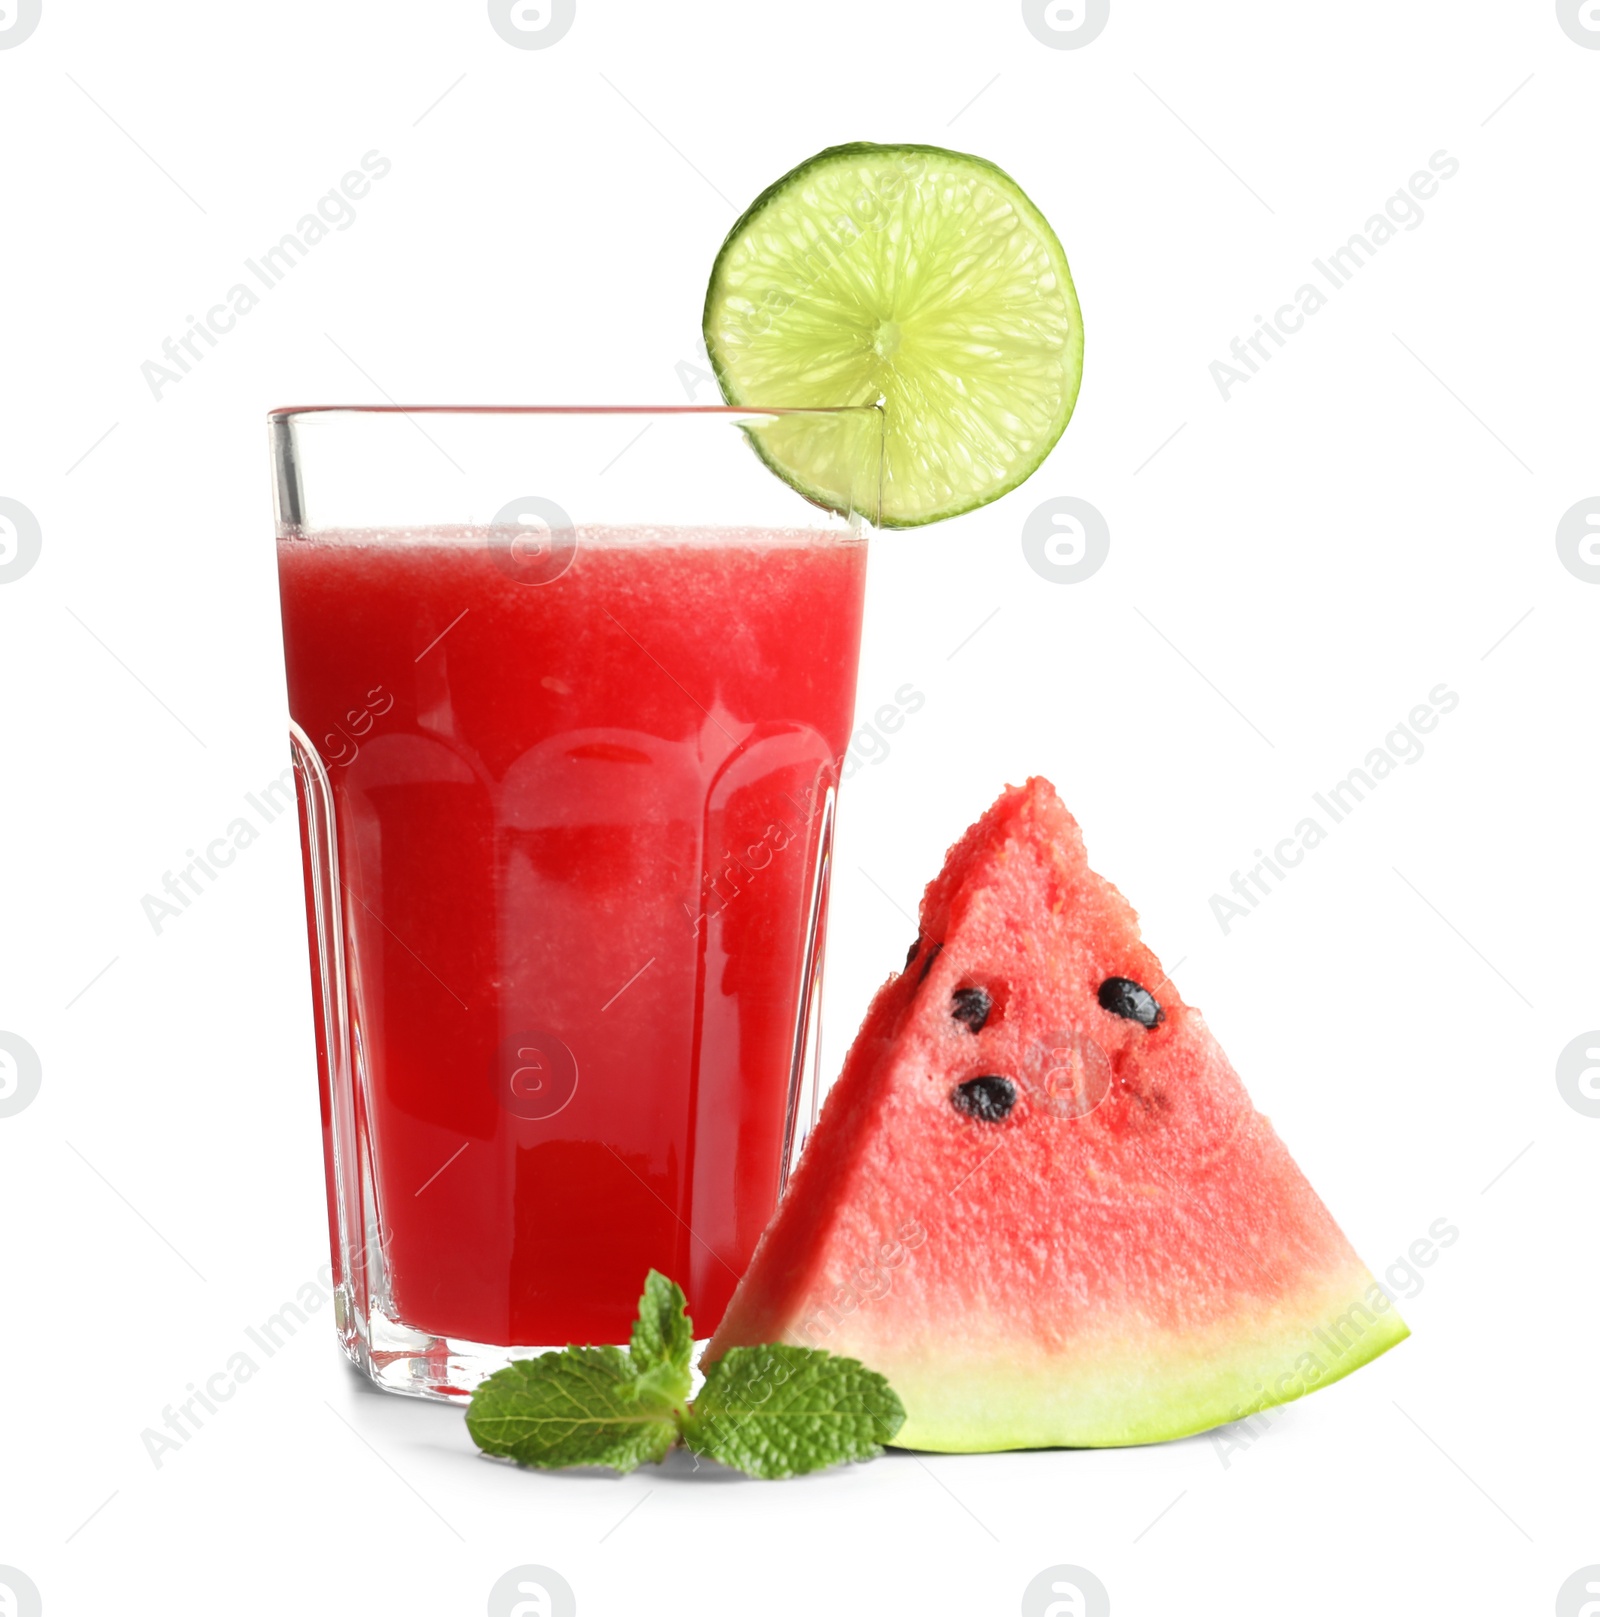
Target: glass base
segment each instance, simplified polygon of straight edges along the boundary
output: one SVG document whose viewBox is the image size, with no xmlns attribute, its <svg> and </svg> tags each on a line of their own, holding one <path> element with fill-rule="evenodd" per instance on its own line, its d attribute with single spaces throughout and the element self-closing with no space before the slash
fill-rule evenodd
<svg viewBox="0 0 1600 1617">
<path fill-rule="evenodd" d="M 481 1382 L 514 1362 L 562 1350 L 566 1346 L 499 1346 L 419 1332 L 391 1319 L 376 1308 L 361 1331 L 345 1297 L 341 1296 L 339 1339 L 348 1360 L 380 1390 L 464 1405 Z M 698 1366 L 710 1339 L 704 1338 L 694 1341 L 691 1368 L 696 1392 L 703 1379 Z"/>
</svg>

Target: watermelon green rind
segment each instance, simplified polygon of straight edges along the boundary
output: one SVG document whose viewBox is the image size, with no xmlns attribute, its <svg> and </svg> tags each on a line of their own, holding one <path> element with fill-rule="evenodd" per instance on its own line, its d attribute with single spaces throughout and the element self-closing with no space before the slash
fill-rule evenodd
<svg viewBox="0 0 1600 1617">
<path fill-rule="evenodd" d="M 925 897 L 916 956 L 877 995 L 788 1190 L 713 1340 L 707 1360 L 736 1344 L 786 1340 L 850 1355 L 886 1376 L 908 1411 L 897 1445 L 943 1451 L 1149 1443 L 1202 1431 L 1333 1383 L 1403 1339 L 1408 1330 L 1246 1093 L 1211 1034 L 1138 937 L 1137 918 L 1120 893 L 1089 869 L 1079 830 L 1045 781 L 1008 792 L 956 847 Z M 1096 1050 L 1109 1086 L 1091 1111 L 1059 1108 L 1044 1049 Z M 998 1124 L 962 1116 L 948 1103 L 952 1085 L 981 1072 L 1012 1076 L 1020 1093 L 1015 1109 Z M 1109 975 L 1127 976 L 1155 991 L 1165 1015 L 1152 1029 L 1101 1009 L 1095 990 Z M 994 1012 L 977 1036 L 949 1015 L 952 991 L 977 981 L 994 991 Z"/>
<path fill-rule="evenodd" d="M 1133 1352 L 1128 1340 L 1109 1333 L 1091 1355 L 1078 1350 L 1069 1365 L 1020 1345 L 993 1322 L 963 1316 L 943 1318 L 937 1338 L 912 1345 L 862 1333 L 850 1348 L 887 1377 L 909 1414 L 893 1446 L 939 1452 L 981 1452 L 1030 1447 L 1109 1447 L 1155 1443 L 1204 1432 L 1333 1384 L 1403 1340 L 1410 1332 L 1392 1308 L 1377 1316 L 1363 1304 L 1374 1282 L 1359 1264 L 1321 1288 L 1307 1286 L 1291 1302 L 1242 1311 L 1207 1331 L 1145 1336 Z M 967 1389 L 958 1399 L 950 1396 L 955 1354 Z"/>
</svg>

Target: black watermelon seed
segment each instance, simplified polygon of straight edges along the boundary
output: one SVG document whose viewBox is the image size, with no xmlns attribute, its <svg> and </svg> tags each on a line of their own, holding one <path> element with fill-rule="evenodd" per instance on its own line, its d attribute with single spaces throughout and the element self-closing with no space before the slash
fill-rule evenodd
<svg viewBox="0 0 1600 1617">
<path fill-rule="evenodd" d="M 1114 976 L 1104 981 L 1098 990 L 1099 1006 L 1115 1015 L 1137 1022 L 1147 1029 L 1152 1028 L 1164 1019 L 1164 1011 L 1151 993 L 1136 981 L 1124 977 Z"/>
<path fill-rule="evenodd" d="M 970 1079 L 956 1086 L 951 1093 L 951 1104 L 963 1115 L 985 1123 L 1002 1122 L 1014 1107 L 1017 1097 L 1017 1089 L 1012 1081 L 1002 1076 L 986 1075 Z"/>
<path fill-rule="evenodd" d="M 943 947 L 942 943 L 936 943 L 931 948 L 926 958 L 921 972 L 919 976 L 919 983 L 926 979 Z"/>
<path fill-rule="evenodd" d="M 974 1033 L 981 1032 L 992 1010 L 992 1000 L 988 992 L 980 985 L 956 989 L 952 995 L 953 1002 L 952 1017 L 965 1025 Z"/>
<path fill-rule="evenodd" d="M 915 959 L 922 945 L 920 934 L 908 949 L 905 961 L 905 969 L 909 967 Z"/>
</svg>

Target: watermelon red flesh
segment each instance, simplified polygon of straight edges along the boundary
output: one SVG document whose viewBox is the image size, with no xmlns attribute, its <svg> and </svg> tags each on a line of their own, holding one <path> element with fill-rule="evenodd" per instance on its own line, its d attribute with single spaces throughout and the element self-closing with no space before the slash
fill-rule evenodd
<svg viewBox="0 0 1600 1617">
<path fill-rule="evenodd" d="M 1008 791 L 956 846 L 924 897 L 915 957 L 878 992 L 783 1200 L 711 1344 L 708 1362 L 733 1345 L 792 1341 L 854 1356 L 888 1377 L 908 1410 L 899 1445 L 943 1451 L 1145 1443 L 1201 1431 L 1338 1380 L 1409 1333 L 1243 1087 L 1197 1011 L 1187 1006 L 1138 935 L 1136 915 L 1118 891 L 1088 868 L 1080 830 L 1044 779 Z M 1002 1121 L 982 1121 L 951 1104 L 956 1086 L 979 1075 L 1010 1078 L 1018 1098 Z M 1100 1007 L 1099 988 L 1110 977 L 1128 978 L 1154 993 L 1164 1015 L 1151 1029 Z M 994 1004 L 980 1032 L 952 1015 L 956 989 L 984 987 Z"/>
</svg>

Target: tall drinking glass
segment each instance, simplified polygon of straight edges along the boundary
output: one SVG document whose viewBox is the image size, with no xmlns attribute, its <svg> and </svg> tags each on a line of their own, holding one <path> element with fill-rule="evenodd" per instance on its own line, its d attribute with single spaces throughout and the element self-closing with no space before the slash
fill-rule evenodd
<svg viewBox="0 0 1600 1617">
<path fill-rule="evenodd" d="M 347 1355 L 383 1388 L 456 1399 L 510 1359 L 570 1342 L 625 1343 L 642 1280 L 652 1266 L 681 1281 L 700 1331 L 714 1328 L 773 1208 L 815 1109 L 820 974 L 837 781 L 852 722 L 867 545 L 878 507 L 883 433 L 877 409 L 390 409 L 286 409 L 270 418 L 291 739 L 300 800 L 338 1330 Z M 825 469 L 833 511 L 798 494 L 763 464 L 795 460 Z"/>
</svg>

